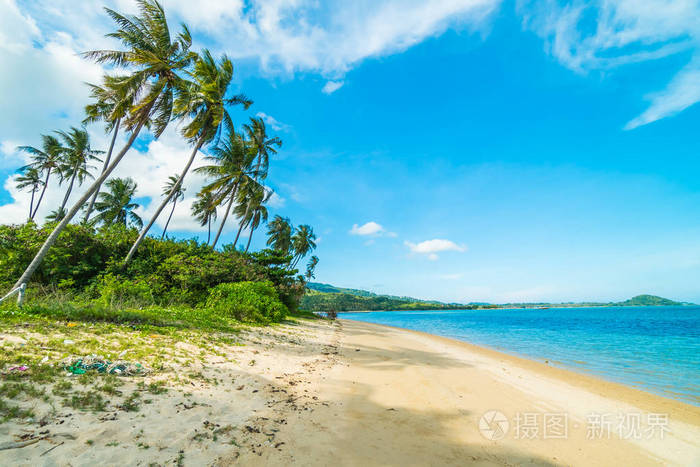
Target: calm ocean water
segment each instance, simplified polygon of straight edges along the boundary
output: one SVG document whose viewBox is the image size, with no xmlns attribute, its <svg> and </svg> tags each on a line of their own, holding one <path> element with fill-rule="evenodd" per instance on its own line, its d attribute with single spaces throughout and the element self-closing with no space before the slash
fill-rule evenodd
<svg viewBox="0 0 700 467">
<path fill-rule="evenodd" d="M 462 340 L 541 361 L 549 360 L 550 364 L 596 375 L 608 380 L 625 384 L 700 406 L 700 307 L 604 307 L 533 309 L 422 311 L 398 311 L 340 314 L 341 318 L 395 326 Z"/>
</svg>

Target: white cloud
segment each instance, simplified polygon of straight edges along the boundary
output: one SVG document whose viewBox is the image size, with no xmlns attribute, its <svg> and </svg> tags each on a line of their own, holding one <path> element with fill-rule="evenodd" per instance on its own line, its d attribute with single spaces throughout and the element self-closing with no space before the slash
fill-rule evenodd
<svg viewBox="0 0 700 467">
<path fill-rule="evenodd" d="M 691 61 L 674 75 L 665 89 L 652 94 L 650 107 L 639 116 L 628 122 L 625 128 L 630 129 L 673 115 L 700 101 L 700 4 L 695 0 L 599 0 L 592 2 L 575 1 L 564 4 L 556 0 L 540 1 L 520 0 L 519 9 L 524 15 L 524 24 L 545 39 L 547 50 L 567 67 L 582 73 L 597 70 L 604 71 L 626 64 L 656 59 L 683 52 L 691 52 Z"/>
<path fill-rule="evenodd" d="M 428 240 L 416 244 L 408 241 L 403 242 L 412 253 L 426 255 L 429 260 L 435 260 L 439 259 L 438 253 L 448 251 L 465 252 L 468 248 L 464 245 L 459 245 L 449 240 L 443 239 L 434 239 Z"/>
<path fill-rule="evenodd" d="M 257 112 L 255 116 L 262 118 L 264 122 L 274 130 L 277 131 L 283 131 L 285 132 L 290 130 L 290 126 L 286 124 L 279 121 L 273 117 L 263 112 Z"/>
<path fill-rule="evenodd" d="M 370 221 L 362 225 L 354 224 L 349 232 L 351 235 L 368 236 L 377 236 L 381 235 L 385 233 L 384 227 L 374 221 Z"/>
<path fill-rule="evenodd" d="M 344 81 L 329 81 L 327 82 L 326 82 L 322 89 L 323 93 L 328 95 L 333 93 L 339 89 L 344 85 Z"/>
</svg>

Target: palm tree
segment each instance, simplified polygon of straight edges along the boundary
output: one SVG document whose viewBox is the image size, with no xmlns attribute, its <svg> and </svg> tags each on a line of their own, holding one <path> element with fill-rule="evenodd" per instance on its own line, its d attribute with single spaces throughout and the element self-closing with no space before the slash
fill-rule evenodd
<svg viewBox="0 0 700 467">
<path fill-rule="evenodd" d="M 85 129 L 79 129 L 72 126 L 70 132 L 58 131 L 56 132 L 63 141 L 64 145 L 62 151 L 63 156 L 62 173 L 63 180 L 69 179 L 70 181 L 62 203 L 60 207 L 60 211 L 65 211 L 65 207 L 74 186 L 75 181 L 78 180 L 78 186 L 82 185 L 85 179 L 89 177 L 92 178 L 89 162 L 95 160 L 100 161 L 97 155 L 102 153 L 102 151 L 92 150 L 90 144 L 89 135 Z"/>
<path fill-rule="evenodd" d="M 291 266 L 295 267 L 301 258 L 305 256 L 311 251 L 317 247 L 315 242 L 316 236 L 314 233 L 312 228 L 308 225 L 299 225 L 291 239 L 292 249 L 294 253 L 294 259 Z"/>
<path fill-rule="evenodd" d="M 215 140 L 224 126 L 229 133 L 233 133 L 233 122 L 225 106 L 234 105 L 243 105 L 246 110 L 253 102 L 243 95 L 237 95 L 230 98 L 225 97 L 233 77 L 233 64 L 227 56 L 223 55 L 218 64 L 206 48 L 196 62 L 193 71 L 188 74 L 192 80 L 183 84 L 176 97 L 174 108 L 176 115 L 180 118 L 189 118 L 189 123 L 183 127 L 182 134 L 190 144 L 194 145 L 193 150 L 179 178 L 172 194 L 166 197 L 157 209 L 149 223 L 142 231 L 130 250 L 124 262 L 128 263 L 163 209 L 169 202 L 175 191 L 182 182 L 197 154 L 204 144 Z"/>
<path fill-rule="evenodd" d="M 315 277 L 314 271 L 319 261 L 318 257 L 314 255 L 310 259 L 310 260 L 307 264 L 307 268 L 305 273 L 305 277 L 307 281 L 309 281 Z"/>
<path fill-rule="evenodd" d="M 248 139 L 257 151 L 258 157 L 256 169 L 258 173 L 258 178 L 262 179 L 266 178 L 269 165 L 269 155 L 278 153 L 275 147 L 279 148 L 282 144 L 281 138 L 275 137 L 269 138 L 267 134 L 266 126 L 262 118 L 250 117 L 250 123 L 243 126 Z"/>
<path fill-rule="evenodd" d="M 65 216 L 65 211 L 60 208 L 57 208 L 49 213 L 45 218 L 47 222 L 57 222 L 62 220 Z"/>
<path fill-rule="evenodd" d="M 292 235 L 292 227 L 289 219 L 276 215 L 271 222 L 268 223 L 268 236 L 267 245 L 272 247 L 274 249 L 282 252 L 287 253 L 291 250 L 292 244 L 291 233 Z"/>
<path fill-rule="evenodd" d="M 203 226 L 208 226 L 207 246 L 209 244 L 211 235 L 211 222 L 217 218 L 217 213 L 218 203 L 216 198 L 210 191 L 201 191 L 197 194 L 195 202 L 192 205 L 192 213 L 196 220 Z"/>
<path fill-rule="evenodd" d="M 105 226 L 118 224 L 128 228 L 129 221 L 133 225 L 139 228 L 142 226 L 142 219 L 133 211 L 140 206 L 132 201 L 138 186 L 132 178 L 115 178 L 107 181 L 105 184 L 109 191 L 99 193 L 97 202 L 95 204 L 95 209 L 98 213 L 95 218 L 95 221 L 100 222 Z"/>
<path fill-rule="evenodd" d="M 144 125 L 148 124 L 155 138 L 162 134 L 171 119 L 175 89 L 181 86 L 182 79 L 177 73 L 190 65 L 196 55 L 189 50 L 192 41 L 187 27 L 183 25 L 180 33 L 173 39 L 162 6 L 155 0 L 137 0 L 139 14 L 125 16 L 106 8 L 107 14 L 116 22 L 118 30 L 107 35 L 122 42 L 126 50 L 100 50 L 88 52 L 83 55 L 100 63 L 133 70 L 131 74 L 115 79 L 114 85 L 122 89 L 131 99 L 128 113 L 120 123 L 130 134 L 126 143 L 110 164 L 66 214 L 61 222 L 55 227 L 15 285 L 19 287 L 23 283 L 27 283 L 61 233 L 76 214 L 116 167 L 134 143 Z"/>
<path fill-rule="evenodd" d="M 236 204 L 233 210 L 234 214 L 239 221 L 239 228 L 233 243 L 233 247 L 234 249 L 242 231 L 244 227 L 248 225 L 251 219 L 250 216 L 250 207 L 257 192 L 264 192 L 264 187 L 251 178 L 246 180 L 239 188 L 236 198 Z"/>
<path fill-rule="evenodd" d="M 239 187 L 246 182 L 255 178 L 256 173 L 253 167 L 256 156 L 255 151 L 239 136 L 232 132 L 228 132 L 227 138 L 211 150 L 212 154 L 204 158 L 212 164 L 196 168 L 197 172 L 204 173 L 212 181 L 203 187 L 203 191 L 211 192 L 216 198 L 218 203 L 227 205 L 224 216 L 211 247 L 215 247 L 220 237 L 232 207 L 236 199 Z"/>
<path fill-rule="evenodd" d="M 253 192 L 247 202 L 246 213 L 246 224 L 249 228 L 249 236 L 245 251 L 246 253 L 249 249 L 254 231 L 263 223 L 267 223 L 268 217 L 268 211 L 265 205 L 266 204 L 274 192 L 261 185 L 256 184 L 257 187 Z"/>
<path fill-rule="evenodd" d="M 174 212 L 177 201 L 184 199 L 184 194 L 185 188 L 178 182 L 179 180 L 177 174 L 169 177 L 163 190 L 163 195 L 171 198 L 173 205 L 169 216 L 164 228 L 161 238 L 161 240 L 163 239 L 167 230 L 170 221 Z"/>
<path fill-rule="evenodd" d="M 89 84 L 94 102 L 86 106 L 85 110 L 87 117 L 83 120 L 83 124 L 93 123 L 99 121 L 105 122 L 105 133 L 113 132 L 109 147 L 103 163 L 102 174 L 106 171 L 109 166 L 115 143 L 120 127 L 121 120 L 127 115 L 134 96 L 127 93 L 127 89 L 118 85 L 123 78 L 106 75 L 103 77 L 104 82 L 104 86 L 100 86 Z M 91 198 L 84 217 L 84 222 L 88 221 L 92 211 L 101 186 L 101 183 L 94 192 Z"/>
<path fill-rule="evenodd" d="M 58 139 L 52 135 L 42 135 L 42 145 L 41 149 L 30 146 L 21 146 L 16 149 L 29 153 L 32 157 L 32 162 L 21 169 L 24 170 L 31 167 L 37 170 L 44 175 L 43 188 L 33 212 L 30 215 L 30 220 L 34 218 L 43 199 L 52 172 L 60 174 L 61 160 L 61 145 Z"/>
<path fill-rule="evenodd" d="M 17 187 L 18 189 L 23 190 L 29 188 L 31 193 L 31 197 L 28 220 L 32 219 L 35 194 L 44 183 L 41 178 L 39 170 L 34 167 L 26 167 L 21 174 L 16 177 Z"/>
</svg>

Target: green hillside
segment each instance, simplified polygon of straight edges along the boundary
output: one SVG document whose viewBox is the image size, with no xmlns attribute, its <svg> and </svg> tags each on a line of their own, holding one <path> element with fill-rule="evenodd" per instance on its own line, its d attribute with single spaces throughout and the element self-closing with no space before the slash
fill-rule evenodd
<svg viewBox="0 0 700 467">
<path fill-rule="evenodd" d="M 596 302 L 576 303 L 561 303 L 557 304 L 545 303 L 511 303 L 498 305 L 485 303 L 474 303 L 464 304 L 422 300 L 410 297 L 403 297 L 377 294 L 365 290 L 337 287 L 329 284 L 317 283 L 307 283 L 307 291 L 300 304 L 301 309 L 320 312 L 333 311 L 362 311 L 452 309 L 503 308 L 545 308 L 592 306 L 670 306 L 689 305 L 653 295 L 639 295 L 622 302 L 616 302 L 600 303 Z"/>
<path fill-rule="evenodd" d="M 632 298 L 622 302 L 620 302 L 616 305 L 623 306 L 676 306 L 683 305 L 683 303 L 672 301 L 672 300 L 652 295 L 639 295 Z"/>
</svg>

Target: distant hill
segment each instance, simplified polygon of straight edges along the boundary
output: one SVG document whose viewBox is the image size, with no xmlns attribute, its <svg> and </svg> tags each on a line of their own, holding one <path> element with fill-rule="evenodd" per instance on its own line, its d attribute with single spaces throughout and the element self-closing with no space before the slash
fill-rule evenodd
<svg viewBox="0 0 700 467">
<path fill-rule="evenodd" d="M 623 306 L 678 306 L 686 304 L 684 303 L 676 302 L 669 299 L 663 298 L 658 296 L 650 295 L 637 295 L 637 296 L 622 302 L 617 303 L 616 305 Z"/>
<path fill-rule="evenodd" d="M 622 302 L 596 303 L 598 302 L 553 304 L 547 303 L 512 303 L 496 305 L 482 302 L 465 304 L 455 303 L 445 303 L 437 301 L 424 300 L 408 297 L 378 294 L 364 290 L 338 287 L 329 284 L 309 282 L 307 286 L 307 292 L 301 302 L 300 307 L 305 310 L 312 311 L 368 311 L 401 310 L 456 309 L 506 308 L 523 308 L 544 307 L 548 308 L 582 306 L 669 306 L 692 305 L 688 303 L 676 302 L 668 299 L 652 295 L 639 295 Z"/>
</svg>

